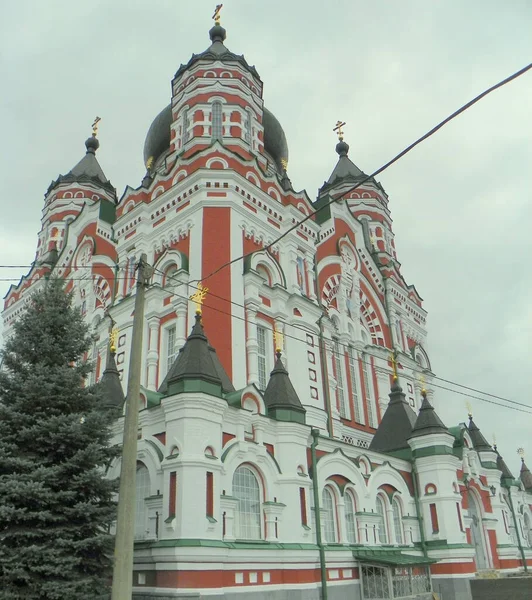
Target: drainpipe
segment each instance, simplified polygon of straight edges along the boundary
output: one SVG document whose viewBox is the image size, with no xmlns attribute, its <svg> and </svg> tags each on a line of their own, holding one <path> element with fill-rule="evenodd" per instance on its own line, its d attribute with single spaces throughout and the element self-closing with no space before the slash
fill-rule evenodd
<svg viewBox="0 0 532 600">
<path fill-rule="evenodd" d="M 321 529 L 320 506 L 317 473 L 317 468 L 316 447 L 318 443 L 318 439 L 320 434 L 318 429 L 313 428 L 311 431 L 313 441 L 311 445 L 311 451 L 313 482 L 314 508 L 315 514 L 316 536 L 316 541 L 319 551 L 321 579 L 322 600 L 327 600 L 327 577 L 326 570 L 325 551 L 322 540 Z"/>
<path fill-rule="evenodd" d="M 525 555 L 523 547 L 521 541 L 521 537 L 519 531 L 518 524 L 515 512 L 512 498 L 511 493 L 511 483 L 507 486 L 503 486 L 507 488 L 508 494 L 509 504 L 512 515 L 513 520 L 516 533 L 518 546 L 521 556 L 524 568 L 524 572 L 528 574 L 528 569 Z"/>
<path fill-rule="evenodd" d="M 427 549 L 426 545 L 426 541 L 424 527 L 424 520 L 421 509 L 419 500 L 419 496 L 418 475 L 416 466 L 414 461 L 412 467 L 412 472 L 413 486 L 415 506 L 418 520 L 419 524 L 420 536 L 421 549 L 425 558 L 429 558 Z"/>
</svg>

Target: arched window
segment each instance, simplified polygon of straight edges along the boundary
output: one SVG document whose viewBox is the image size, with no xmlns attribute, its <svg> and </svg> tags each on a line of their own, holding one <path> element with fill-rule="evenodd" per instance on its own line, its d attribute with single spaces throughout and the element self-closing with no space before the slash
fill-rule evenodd
<svg viewBox="0 0 532 600">
<path fill-rule="evenodd" d="M 337 541 L 335 520 L 335 503 L 332 491 L 327 487 L 325 487 L 322 494 L 322 509 L 321 514 L 323 535 L 326 543 L 334 543 Z"/>
<path fill-rule="evenodd" d="M 384 503 L 383 498 L 377 495 L 376 502 L 376 511 L 380 518 L 379 519 L 378 528 L 379 526 L 379 540 L 380 544 L 388 544 L 388 539 L 386 525 L 386 515 Z"/>
<path fill-rule="evenodd" d="M 237 537 L 241 539 L 256 540 L 261 538 L 261 522 L 260 489 L 259 484 L 255 475 L 249 467 L 241 466 L 236 469 L 233 478 L 233 496 L 238 499 L 238 503 L 236 525 Z"/>
<path fill-rule="evenodd" d="M 223 136 L 222 110 L 222 105 L 220 101 L 215 101 L 212 105 L 212 139 L 213 141 L 217 140 L 221 141 Z"/>
<path fill-rule="evenodd" d="M 345 505 L 346 530 L 347 534 L 347 541 L 351 544 L 357 543 L 357 535 L 355 515 L 356 510 L 354 498 L 350 492 L 346 492 L 344 499 Z"/>
<path fill-rule="evenodd" d="M 392 504 L 393 512 L 393 521 L 394 527 L 395 543 L 399 545 L 403 543 L 402 513 L 400 504 L 398 500 L 395 498 Z"/>
<path fill-rule="evenodd" d="M 136 500 L 135 523 L 135 539 L 144 539 L 148 533 L 147 514 L 146 506 L 145 502 L 146 498 L 150 496 L 150 478 L 148 470 L 146 466 L 142 464 L 138 464 L 136 472 Z"/>
</svg>

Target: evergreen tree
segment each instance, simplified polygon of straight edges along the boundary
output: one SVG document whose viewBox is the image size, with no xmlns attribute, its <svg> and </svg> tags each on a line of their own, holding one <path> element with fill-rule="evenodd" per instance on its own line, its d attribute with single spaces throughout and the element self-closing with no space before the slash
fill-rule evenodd
<svg viewBox="0 0 532 600">
<path fill-rule="evenodd" d="M 91 343 L 89 332 L 78 309 L 73 307 L 71 295 L 65 293 L 62 282 L 55 278 L 32 296 L 25 312 L 14 325 L 14 333 L 5 344 L 0 382 L 0 596 L 3 600 L 20 599 L 61 600 L 92 600 L 108 598 L 112 570 L 113 538 L 108 532 L 115 518 L 116 504 L 113 499 L 117 484 L 105 478 L 105 469 L 118 452 L 109 446 L 111 414 L 103 409 L 101 394 L 97 386 L 90 388 L 84 384 L 91 367 L 84 359 Z"/>
</svg>

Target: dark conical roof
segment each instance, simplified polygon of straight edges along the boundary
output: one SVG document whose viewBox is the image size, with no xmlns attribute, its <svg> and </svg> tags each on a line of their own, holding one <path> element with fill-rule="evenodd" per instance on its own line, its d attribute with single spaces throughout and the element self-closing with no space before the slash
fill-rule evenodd
<svg viewBox="0 0 532 600">
<path fill-rule="evenodd" d="M 449 433 L 448 429 L 441 420 L 433 407 L 428 400 L 426 393 L 423 393 L 423 401 L 412 432 L 412 437 L 418 437 L 438 433 Z"/>
<path fill-rule="evenodd" d="M 194 326 L 184 345 L 180 351 L 158 391 L 164 394 L 168 394 L 171 385 L 181 381 L 190 380 L 203 381 L 220 387 L 220 391 L 235 391 L 218 358 L 214 349 L 209 343 L 203 329 L 201 315 L 197 314 Z"/>
<path fill-rule="evenodd" d="M 254 66 L 249 65 L 243 55 L 238 55 L 231 52 L 224 44 L 226 37 L 226 31 L 218 22 L 209 30 L 209 36 L 212 43 L 205 51 L 199 54 L 193 54 L 186 65 L 181 65 L 176 73 L 175 77 L 179 77 L 184 72 L 190 68 L 194 64 L 199 61 L 220 61 L 223 63 L 238 63 L 259 79 L 258 73 Z"/>
<path fill-rule="evenodd" d="M 120 379 L 120 375 L 117 368 L 115 360 L 115 353 L 109 350 L 107 356 L 106 367 L 100 381 L 100 385 L 103 391 L 104 401 L 106 408 L 115 409 L 121 413 L 125 398 Z"/>
<path fill-rule="evenodd" d="M 469 420 L 468 430 L 472 440 L 475 450 L 480 451 L 493 451 L 491 445 L 487 441 L 479 429 L 474 422 L 471 414 Z"/>
<path fill-rule="evenodd" d="M 264 393 L 264 401 L 269 415 L 280 420 L 300 420 L 302 419 L 283 418 L 284 411 L 293 416 L 294 412 L 304 417 L 305 411 L 289 377 L 289 375 L 282 361 L 280 352 L 278 352 L 276 362 L 273 370 L 272 370 L 268 384 Z"/>
<path fill-rule="evenodd" d="M 96 151 L 99 146 L 99 142 L 96 137 L 92 136 L 85 141 L 86 151 L 85 156 L 65 175 L 61 175 L 54 181 L 50 185 L 47 191 L 47 194 L 58 185 L 62 183 L 90 183 L 98 186 L 116 195 L 115 189 L 105 175 L 95 156 Z"/>
<path fill-rule="evenodd" d="M 522 463 L 520 473 L 520 479 L 524 486 L 527 491 L 532 491 L 532 474 L 522 458 Z"/>
<path fill-rule="evenodd" d="M 495 445 L 491 450 L 495 452 L 497 456 L 497 462 L 496 460 L 497 467 L 501 472 L 501 479 L 505 480 L 513 480 L 515 479 L 513 475 L 506 464 L 504 460 L 498 451 Z"/>
<path fill-rule="evenodd" d="M 368 176 L 354 164 L 348 156 L 349 146 L 342 138 L 336 145 L 336 151 L 339 155 L 339 159 L 334 169 L 329 178 L 320 189 L 320 195 L 332 188 L 345 182 L 349 182 L 356 183 L 361 181 Z M 373 178 L 371 181 L 374 182 Z"/>
<path fill-rule="evenodd" d="M 379 452 L 391 452 L 405 449 L 409 449 L 408 440 L 411 436 L 417 417 L 415 413 L 408 403 L 397 379 L 394 379 L 389 396 L 390 401 L 368 449 Z"/>
</svg>

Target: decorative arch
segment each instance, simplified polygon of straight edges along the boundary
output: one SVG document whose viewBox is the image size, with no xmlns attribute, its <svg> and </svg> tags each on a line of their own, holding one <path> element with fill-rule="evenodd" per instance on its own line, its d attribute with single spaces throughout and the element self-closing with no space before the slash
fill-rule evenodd
<svg viewBox="0 0 532 600">
<path fill-rule="evenodd" d="M 407 498 L 411 499 L 410 491 L 402 475 L 388 463 L 386 462 L 377 467 L 371 474 L 368 481 L 368 492 L 371 497 L 376 496 L 382 485 L 390 485 L 396 489 L 401 494 L 403 498 Z"/>
<path fill-rule="evenodd" d="M 260 264 L 271 274 L 271 285 L 279 285 L 286 288 L 286 281 L 284 273 L 276 259 L 269 253 L 263 250 L 262 251 L 256 252 L 251 256 L 250 267 L 257 272 L 257 268 Z"/>
<path fill-rule="evenodd" d="M 172 180 L 172 186 L 175 185 L 181 180 L 187 177 L 187 171 L 184 169 L 180 169 L 174 176 Z"/>
<path fill-rule="evenodd" d="M 168 270 L 174 266 L 175 266 L 178 271 L 185 268 L 187 264 L 187 257 L 181 252 L 174 249 L 166 249 L 163 253 L 157 260 L 154 266 L 154 280 L 161 285 L 164 285 L 165 280 L 165 276 Z"/>
<path fill-rule="evenodd" d="M 361 286 L 360 295 L 360 303 L 361 321 L 368 331 L 371 337 L 372 343 L 381 346 L 385 346 L 384 331 L 384 322 L 382 322 L 376 308 L 374 307 L 372 299 L 369 298 Z"/>
<path fill-rule="evenodd" d="M 157 187 L 156 187 L 152 194 L 151 198 L 152 200 L 163 194 L 165 191 L 164 187 L 161 185 Z"/>
<path fill-rule="evenodd" d="M 413 351 L 414 359 L 418 364 L 422 368 L 427 369 L 431 369 L 430 361 L 428 355 L 424 349 L 420 344 L 416 344 Z"/>
<path fill-rule="evenodd" d="M 323 482 L 328 480 L 334 475 L 339 474 L 348 479 L 355 488 L 359 490 L 359 494 L 365 493 L 366 488 L 365 479 L 353 461 L 348 458 L 340 449 L 320 458 L 317 464 L 317 468 L 318 480 Z"/>
<path fill-rule="evenodd" d="M 255 185 L 260 188 L 260 181 L 258 177 L 252 171 L 248 171 L 246 174 L 246 179 L 250 181 Z"/>
<path fill-rule="evenodd" d="M 274 198 L 277 202 L 281 203 L 281 197 L 279 193 L 275 188 L 271 186 L 271 187 L 268 188 L 267 192 L 270 197 Z"/>
<path fill-rule="evenodd" d="M 219 157 L 215 157 L 210 159 L 206 162 L 206 167 L 210 169 L 217 170 L 224 170 L 229 168 L 228 162 L 226 160 Z"/>
</svg>

